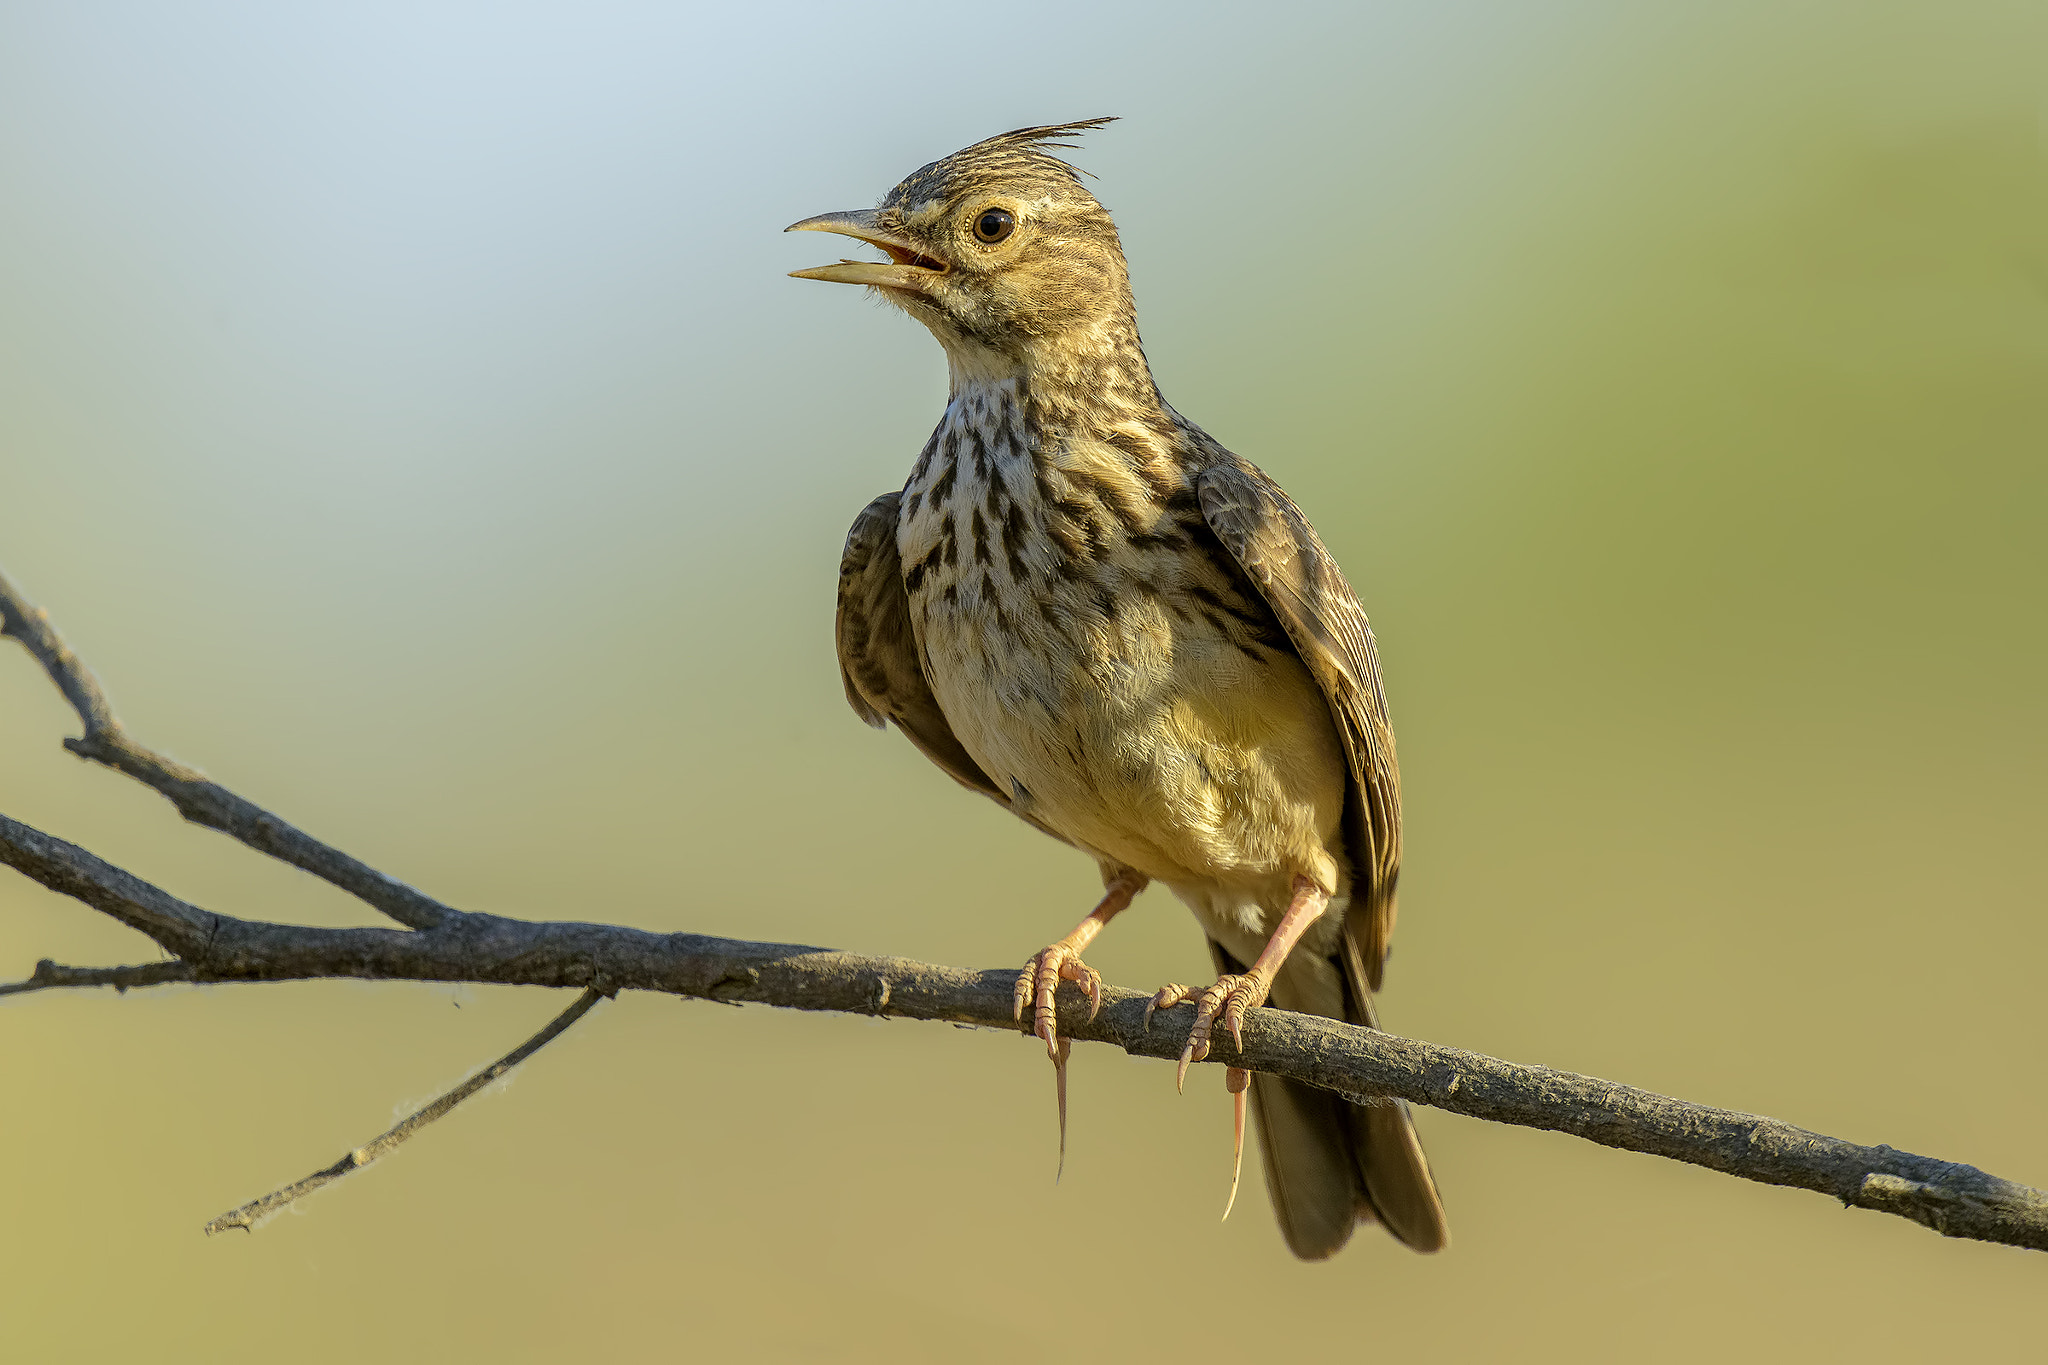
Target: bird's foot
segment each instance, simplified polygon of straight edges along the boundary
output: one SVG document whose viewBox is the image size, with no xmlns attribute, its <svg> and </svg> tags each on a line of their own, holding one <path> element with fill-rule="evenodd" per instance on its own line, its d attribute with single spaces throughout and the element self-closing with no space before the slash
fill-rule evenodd
<svg viewBox="0 0 2048 1365">
<path fill-rule="evenodd" d="M 1182 1090 L 1190 1063 L 1206 1059 L 1216 1022 L 1220 1019 L 1242 1051 L 1241 1029 L 1245 1011 L 1263 1004 L 1271 991 L 1271 980 L 1256 970 L 1250 973 L 1223 975 L 1215 984 L 1199 993 L 1177 983 L 1164 986 L 1147 1005 L 1145 1021 L 1148 1028 L 1153 1012 L 1193 1001 L 1197 1015 L 1178 1061 L 1176 1088 Z"/>
<path fill-rule="evenodd" d="M 1075 982 L 1090 1003 L 1090 1021 L 1094 1019 L 1101 1006 L 1102 980 L 1099 973 L 1081 960 L 1081 948 L 1069 937 L 1042 950 L 1027 961 L 1015 984 L 1013 994 L 1013 1017 L 1021 1022 L 1027 1001 L 1033 1005 L 1033 1034 L 1046 1044 L 1049 1056 L 1058 1064 L 1060 1057 L 1054 999 L 1060 980 Z"/>
<path fill-rule="evenodd" d="M 1067 1142 L 1067 1063 L 1071 1050 L 1071 1041 L 1058 1037 L 1054 1001 L 1055 992 L 1061 979 L 1077 983 L 1090 1003 L 1090 1020 L 1100 1009 L 1102 984 L 1100 974 L 1081 960 L 1079 947 L 1065 939 L 1035 954 L 1025 965 L 1014 987 L 1013 1016 L 1021 1021 L 1027 1000 L 1033 1004 L 1033 1034 L 1045 1043 L 1054 1066 L 1059 1125 L 1059 1164 L 1056 1174 L 1056 1184 L 1063 1173 Z"/>
<path fill-rule="evenodd" d="M 1109 921 L 1129 905 L 1133 897 L 1147 885 L 1147 877 L 1130 869 L 1107 868 L 1103 900 L 1068 935 L 1032 956 L 1021 971 L 1013 990 L 1013 1017 L 1021 1022 L 1026 1002 L 1033 1004 L 1032 1034 L 1044 1042 L 1054 1066 L 1059 1119 L 1060 1169 L 1063 1173 L 1067 1127 L 1067 1063 L 1071 1050 L 1071 1041 L 1058 1037 L 1055 1004 L 1056 989 L 1062 979 L 1076 983 L 1090 1003 L 1089 1019 L 1092 1023 L 1101 1008 L 1103 983 L 1099 973 L 1082 961 L 1081 953 Z"/>
<path fill-rule="evenodd" d="M 1231 1013 L 1233 1003 L 1253 978 L 1246 976 L 1226 976 L 1208 990 L 1199 993 L 1177 983 L 1164 986 L 1147 1005 L 1145 1023 L 1147 1029 L 1154 1011 L 1193 1001 L 1203 1011 L 1210 997 L 1224 991 L 1225 1003 L 1218 1006 L 1225 1014 L 1234 1037 L 1238 1037 L 1243 1009 L 1264 1001 L 1266 989 L 1258 989 L 1256 998 Z M 1225 1074 L 1225 1089 L 1233 1098 L 1233 1167 L 1229 1192 L 1222 1218 L 1227 1220 L 1235 1202 L 1240 1180 L 1251 1073 L 1240 1067 L 1228 1067 Z M 1195 1030 L 1181 1056 L 1177 1078 L 1179 1089 L 1191 1060 L 1198 1060 L 1208 1052 L 1208 1029 L 1212 1026 L 1216 1011 L 1198 1013 L 1195 1029 L 1200 1032 L 1200 1050 L 1197 1054 Z"/>
</svg>

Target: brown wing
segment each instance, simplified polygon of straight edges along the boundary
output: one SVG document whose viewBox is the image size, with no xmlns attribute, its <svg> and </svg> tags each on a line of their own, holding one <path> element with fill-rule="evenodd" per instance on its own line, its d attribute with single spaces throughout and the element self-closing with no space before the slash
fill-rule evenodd
<svg viewBox="0 0 2048 1365">
<path fill-rule="evenodd" d="M 1345 813 L 1346 840 L 1353 865 L 1353 894 L 1348 922 L 1369 987 L 1378 990 L 1396 916 L 1396 888 L 1401 852 L 1399 775 L 1375 645 L 1365 612 L 1303 513 L 1268 475 L 1232 455 L 1203 472 L 1197 484 L 1200 503 L 1208 524 L 1272 609 L 1326 699 L 1345 750 L 1351 778 Z"/>
<path fill-rule="evenodd" d="M 855 713 L 876 729 L 892 720 L 920 751 L 958 782 L 1009 807 L 1010 800 L 959 743 L 926 680 L 912 628 L 896 539 L 900 494 L 892 491 L 871 502 L 853 522 L 841 559 L 836 620 L 836 644 L 846 696 Z"/>
<path fill-rule="evenodd" d="M 1395 919 L 1395 889 L 1400 859 L 1399 781 L 1393 741 L 1374 642 L 1365 612 L 1305 517 L 1284 492 L 1257 468 L 1230 455 L 1203 473 L 1197 487 L 1206 522 L 1267 602 L 1324 694 L 1344 748 L 1351 777 L 1345 812 L 1346 839 L 1353 867 L 1353 895 L 1339 961 L 1347 984 L 1342 1013 L 1352 1021 L 1378 1027 L 1370 992 L 1378 989 Z M 1291 1248 L 1308 1259 L 1329 1255 L 1349 1236 L 1351 1218 L 1369 1214 L 1415 1251 L 1435 1252 L 1449 1243 L 1442 1203 L 1406 1106 L 1397 1102 L 1355 1106 L 1276 1078 L 1255 1075 L 1252 1086 L 1273 1201 Z M 1339 1162 L 1347 1139 L 1364 1203 L 1350 1199 Z"/>
</svg>

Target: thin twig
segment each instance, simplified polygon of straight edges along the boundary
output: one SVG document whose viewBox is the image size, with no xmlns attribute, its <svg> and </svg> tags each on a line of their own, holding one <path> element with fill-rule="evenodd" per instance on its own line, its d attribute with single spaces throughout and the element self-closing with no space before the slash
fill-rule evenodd
<svg viewBox="0 0 2048 1365">
<path fill-rule="evenodd" d="M 178 979 L 245 981 L 344 977 L 585 987 L 584 999 L 497 1067 L 310 1179 L 215 1220 L 208 1230 L 241 1225 L 365 1164 L 546 1043 L 606 993 L 640 988 L 711 1000 L 949 1021 L 1019 1031 L 1012 1017 L 1013 971 L 974 973 L 901 959 L 867 958 L 805 947 L 650 933 L 615 925 L 533 922 L 458 912 L 334 850 L 202 777 L 127 739 L 95 678 L 36 610 L 0 575 L 0 633 L 16 637 L 36 657 L 85 722 L 86 735 L 66 747 L 136 777 L 167 796 L 183 814 L 348 889 L 414 930 L 312 928 L 238 919 L 202 910 L 66 842 L 0 816 L 0 861 L 143 932 L 182 960 L 159 968 L 65 969 L 48 962 L 6 994 L 65 984 L 139 985 Z M 1590 1077 L 1514 1063 L 1307 1015 L 1257 1008 L 1245 1020 L 1243 1048 L 1213 1060 L 1307 1082 L 1369 1104 L 1394 1097 L 1496 1122 L 1566 1132 L 1609 1146 L 1687 1162 L 1751 1180 L 1824 1192 L 1849 1205 L 1896 1214 L 1946 1234 L 2048 1250 L 2048 1194 L 1962 1165 L 1822 1136 L 1761 1116 L 1696 1105 Z M 1177 1056 L 1189 1029 L 1181 1011 L 1163 1012 L 1153 1026 L 1145 994 L 1109 988 L 1098 1015 L 1069 999 L 1058 1010 L 1062 1035 L 1163 1059 Z"/>
<path fill-rule="evenodd" d="M 356 978 L 639 989 L 727 1002 L 953 1022 L 1021 1032 L 1012 1014 L 1015 969 L 975 972 L 896 958 L 864 957 L 822 949 L 646 931 L 607 924 L 524 921 L 482 914 L 430 931 L 313 928 L 242 920 L 194 908 L 67 843 L 0 817 L 0 861 L 140 928 L 160 918 L 163 901 L 183 908 L 170 922 L 182 934 L 196 916 L 212 927 L 207 941 L 191 954 L 212 981 Z M 1367 1102 L 1389 1096 L 1490 1121 L 1569 1133 L 1603 1145 L 1686 1162 L 1758 1182 L 1818 1191 L 1849 1205 L 1896 1214 L 1947 1234 L 2048 1251 L 2048 1194 L 1966 1166 L 1824 1136 L 1766 1117 L 1694 1104 L 1601 1079 L 1507 1061 L 1309 1015 L 1261 1008 L 1247 1013 L 1242 1051 L 1220 1042 L 1211 1061 L 1299 1080 Z M 1187 1037 L 1191 1010 L 1163 1011 L 1146 1026 L 1146 993 L 1105 987 L 1099 1015 L 1073 996 L 1058 1000 L 1059 1033 L 1078 1042 L 1110 1043 L 1138 1056 L 1175 1059 Z"/>
<path fill-rule="evenodd" d="M 327 1168 L 213 1219 L 203 1227 L 207 1235 L 234 1228 L 250 1229 L 293 1202 L 382 1158 L 425 1126 L 439 1120 L 460 1103 L 501 1078 L 569 1028 L 608 994 L 595 987 L 586 989 L 572 1005 L 522 1045 L 363 1146 L 353 1149 Z"/>
<path fill-rule="evenodd" d="M 204 774 L 142 745 L 127 734 L 96 676 L 65 643 L 42 610 L 32 605 L 0 572 L 0 635 L 14 637 L 35 657 L 83 721 L 84 736 L 63 741 L 72 753 L 125 773 L 167 797 L 186 820 L 225 833 L 256 850 L 294 865 L 360 898 L 402 924 L 418 929 L 434 927 L 459 916 L 461 912 L 351 857 L 208 779 Z"/>
<path fill-rule="evenodd" d="M 0 996 L 29 993 L 45 989 L 110 986 L 122 993 L 131 988 L 178 982 L 190 982 L 198 979 L 195 969 L 187 962 L 175 960 L 125 966 L 93 968 L 75 968 L 44 959 L 38 962 L 31 976 L 19 982 L 0 983 Z"/>
</svg>

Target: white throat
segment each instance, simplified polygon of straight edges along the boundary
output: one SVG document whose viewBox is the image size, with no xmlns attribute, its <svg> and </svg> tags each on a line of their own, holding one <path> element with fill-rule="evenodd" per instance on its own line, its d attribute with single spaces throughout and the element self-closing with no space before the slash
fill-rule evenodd
<svg viewBox="0 0 2048 1365">
<path fill-rule="evenodd" d="M 956 399 L 976 389 L 990 388 L 1025 377 L 1025 367 L 1018 359 L 969 340 L 940 336 L 940 343 L 947 357 L 949 372 L 949 397 Z"/>
</svg>

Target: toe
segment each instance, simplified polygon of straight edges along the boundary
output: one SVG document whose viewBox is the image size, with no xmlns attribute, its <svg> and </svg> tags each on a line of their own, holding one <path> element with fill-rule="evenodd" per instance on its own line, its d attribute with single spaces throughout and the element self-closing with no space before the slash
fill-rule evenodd
<svg viewBox="0 0 2048 1365">
<path fill-rule="evenodd" d="M 1177 983 L 1170 983 L 1160 989 L 1147 1004 L 1143 1022 L 1144 1029 L 1148 1031 L 1153 1014 L 1159 1010 L 1172 1008 L 1192 998 L 1193 992 L 1185 986 Z"/>
<path fill-rule="evenodd" d="M 1205 1059 L 1209 1052 L 1209 1039 L 1210 1021 L 1207 1015 L 1199 1012 L 1178 1060 L 1176 1079 L 1177 1091 L 1184 1091 L 1185 1076 L 1191 1064 Z"/>
<path fill-rule="evenodd" d="M 1093 1021 L 1099 1013 L 1102 1001 L 1102 978 L 1097 971 L 1077 958 L 1071 958 L 1061 967 L 1060 976 L 1076 984 L 1090 1003 L 1089 1020 Z"/>
<path fill-rule="evenodd" d="M 1034 1031 L 1046 1044 L 1050 1055 L 1054 1052 L 1057 1039 L 1055 1004 L 1055 992 L 1061 976 L 1058 958 L 1048 953 L 1040 962 L 1036 976 L 1036 987 L 1034 1011 Z"/>
<path fill-rule="evenodd" d="M 1247 1001 L 1243 994 L 1233 994 L 1222 1015 L 1223 1022 L 1230 1032 L 1236 1049 L 1242 1053 L 1242 1025 Z"/>
</svg>

